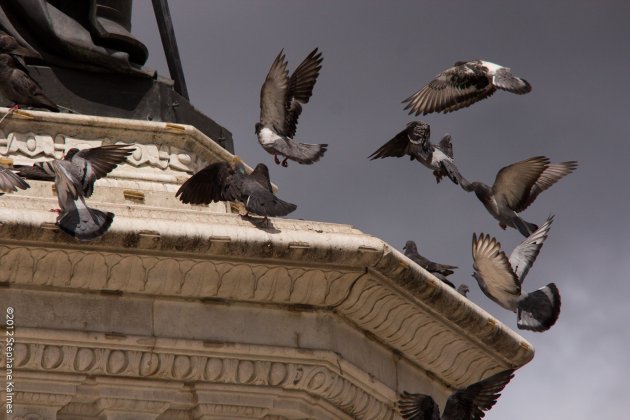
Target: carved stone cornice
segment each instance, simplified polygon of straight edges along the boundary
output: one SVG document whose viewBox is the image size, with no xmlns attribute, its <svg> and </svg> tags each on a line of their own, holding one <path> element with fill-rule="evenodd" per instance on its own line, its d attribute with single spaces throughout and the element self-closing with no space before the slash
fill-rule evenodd
<svg viewBox="0 0 630 420">
<path fill-rule="evenodd" d="M 296 391 L 324 399 L 352 418 L 371 419 L 385 419 L 394 417 L 395 392 L 332 352 L 303 350 L 275 347 L 246 345 L 208 346 L 202 342 L 190 340 L 160 339 L 149 340 L 145 337 L 121 337 L 114 341 L 103 334 L 88 334 L 66 331 L 48 331 L 25 328 L 20 330 L 19 342 L 15 347 L 15 368 L 25 372 L 80 375 L 84 377 L 142 378 L 152 381 L 179 381 L 187 384 L 193 392 L 198 384 L 238 385 Z M 169 407 L 165 402 L 100 396 L 98 405 L 99 409 L 163 412 Z M 237 410 L 230 404 L 209 404 L 203 403 L 198 410 L 231 410 Z M 45 398 L 65 398 L 62 406 L 70 402 L 70 397 L 53 395 Z M 259 408 L 251 407 L 257 414 Z"/>
</svg>

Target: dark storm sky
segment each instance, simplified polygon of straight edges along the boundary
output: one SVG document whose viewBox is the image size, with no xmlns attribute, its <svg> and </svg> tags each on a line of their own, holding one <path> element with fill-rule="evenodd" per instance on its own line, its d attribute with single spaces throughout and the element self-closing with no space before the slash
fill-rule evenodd
<svg viewBox="0 0 630 420">
<path fill-rule="evenodd" d="M 626 1 L 400 1 L 331 0 L 319 1 L 276 0 L 258 1 L 230 0 L 202 1 L 170 1 L 176 33 L 192 104 L 233 132 L 236 151 L 250 166 L 262 161 L 270 166 L 272 180 L 280 187 L 279 197 L 299 205 L 291 217 L 350 224 L 400 249 L 407 239 L 417 240 L 421 253 L 433 260 L 461 267 L 451 278 L 471 285 L 471 299 L 514 329 L 515 315 L 497 306 L 482 294 L 472 276 L 471 233 L 485 232 L 497 237 L 508 254 L 522 239 L 516 230 L 502 231 L 473 194 L 468 194 L 447 180 L 437 185 L 429 170 L 407 159 L 369 160 L 365 158 L 415 118 L 429 123 L 435 143 L 448 131 L 453 138 L 456 162 L 465 177 L 491 184 L 500 167 L 532 156 L 546 155 L 553 161 L 579 160 L 579 169 L 542 194 L 521 216 L 540 225 L 550 213 L 557 215 L 549 237 L 524 285 L 529 292 L 552 281 L 560 288 L 563 304 L 559 322 L 546 334 L 519 332 L 536 347 L 536 358 L 518 372 L 487 419 L 622 419 L 629 413 L 630 332 L 628 328 L 630 287 L 630 193 L 628 171 L 630 145 L 630 3 Z M 328 142 L 329 153 L 316 165 L 277 167 L 256 141 L 254 126 L 259 117 L 259 89 L 275 56 L 284 47 L 292 71 L 316 45 L 324 52 L 323 68 L 310 101 L 300 117 L 296 139 L 307 143 Z M 531 83 L 534 91 L 524 97 L 498 91 L 493 97 L 457 112 L 416 118 L 407 115 L 400 102 L 456 61 L 479 58 L 507 66 Z M 147 65 L 168 76 L 150 1 L 135 1 L 133 33 L 149 47 L 151 56 Z"/>
</svg>

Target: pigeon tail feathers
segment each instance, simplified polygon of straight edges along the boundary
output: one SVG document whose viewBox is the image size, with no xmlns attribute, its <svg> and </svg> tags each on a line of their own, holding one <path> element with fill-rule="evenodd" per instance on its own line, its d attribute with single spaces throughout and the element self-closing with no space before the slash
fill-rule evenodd
<svg viewBox="0 0 630 420">
<path fill-rule="evenodd" d="M 555 324 L 559 316 L 561 304 L 561 300 L 559 291 L 557 287 L 553 282 L 546 286 L 528 294 L 519 300 L 517 311 L 517 325 L 519 329 L 528 330 L 538 332 L 546 331 Z"/>
<path fill-rule="evenodd" d="M 110 212 L 104 212 L 93 208 L 77 206 L 76 208 L 66 212 L 57 219 L 57 224 L 62 231 L 82 241 L 86 241 L 93 240 L 103 235 L 110 227 L 113 221 L 114 214 Z"/>
<path fill-rule="evenodd" d="M 524 221 L 521 217 L 515 216 L 512 220 L 513 224 L 524 237 L 528 237 L 534 232 L 538 229 L 538 225 Z"/>
</svg>

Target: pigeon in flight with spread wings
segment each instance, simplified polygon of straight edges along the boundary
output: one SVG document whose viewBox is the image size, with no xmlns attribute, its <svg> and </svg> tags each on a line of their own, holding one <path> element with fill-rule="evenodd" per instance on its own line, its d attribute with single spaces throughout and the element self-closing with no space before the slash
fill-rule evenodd
<svg viewBox="0 0 630 420">
<path fill-rule="evenodd" d="M 413 394 L 405 391 L 401 395 L 397 405 L 403 419 L 408 420 L 478 420 L 484 417 L 486 412 L 495 405 L 504 388 L 514 376 L 514 369 L 509 369 L 495 374 L 487 378 L 472 384 L 465 388 L 456 390 L 448 397 L 444 410 L 440 417 L 439 406 L 431 396 L 424 394 Z"/>
<path fill-rule="evenodd" d="M 286 167 L 288 158 L 302 164 L 311 164 L 319 160 L 327 150 L 327 144 L 312 144 L 300 143 L 294 140 L 298 118 L 302 111 L 302 104 L 308 103 L 321 68 L 322 55 L 317 48 L 307 56 L 290 77 L 287 68 L 287 63 L 283 50 L 279 53 L 272 65 L 261 89 L 260 102 L 260 122 L 256 123 L 255 130 L 259 142 L 266 151 L 273 155 L 275 163 Z M 279 155 L 285 157 L 282 162 L 278 159 Z"/>
<path fill-rule="evenodd" d="M 505 90 L 517 94 L 524 94 L 531 91 L 531 85 L 525 80 L 513 75 L 511 69 L 491 62 L 480 60 L 473 60 L 466 62 L 460 61 L 439 74 L 430 82 L 418 91 L 403 101 L 406 105 L 405 110 L 409 109 L 409 113 L 417 115 L 438 112 L 448 113 L 469 106 L 474 103 L 490 96 L 498 89 Z"/>
<path fill-rule="evenodd" d="M 539 194 L 576 169 L 579 163 L 572 161 L 551 164 L 549 158 L 543 156 L 538 156 L 514 163 L 501 169 L 497 174 L 495 181 L 492 187 L 480 182 L 469 182 L 462 178 L 460 185 L 467 192 L 473 191 L 488 211 L 499 223 L 500 227 L 504 229 L 508 226 L 518 229 L 521 234 L 526 237 L 537 229 L 537 225 L 524 221 L 518 214 L 531 205 Z"/>
<path fill-rule="evenodd" d="M 85 202 L 85 198 L 89 198 L 93 194 L 95 181 L 105 176 L 126 159 L 133 152 L 134 148 L 121 144 L 115 144 L 80 150 L 76 148 L 72 148 L 67 151 L 63 159 L 43 162 L 39 162 L 31 166 L 18 167 L 18 173 L 28 179 L 45 180 L 50 181 L 54 180 L 60 208 L 60 213 L 57 219 L 57 224 L 62 231 L 80 240 L 86 241 L 95 239 L 103 235 L 109 228 L 113 221 L 114 214 L 89 207 Z"/>
<path fill-rule="evenodd" d="M 28 73 L 21 69 L 21 64 L 12 56 L 4 53 L 0 55 L 0 90 L 4 96 L 16 105 L 24 105 L 47 109 L 54 112 L 59 112 L 59 107 L 45 95 L 41 87 Z"/>
<path fill-rule="evenodd" d="M 431 273 L 449 286 L 455 288 L 454 284 L 447 279 L 446 276 L 453 274 L 453 270 L 459 268 L 455 266 L 437 263 L 431 261 L 418 253 L 417 246 L 414 241 L 408 240 L 403 248 L 405 256 L 413 261 Z"/>
<path fill-rule="evenodd" d="M 273 193 L 267 166 L 260 162 L 250 174 L 246 174 L 244 168 L 237 162 L 227 162 L 212 163 L 192 176 L 179 189 L 175 195 L 185 204 L 207 204 L 211 202 L 226 201 L 240 202 L 244 204 L 246 210 L 260 216 L 269 217 L 284 216 L 294 211 L 297 206 L 277 198 Z"/>
<path fill-rule="evenodd" d="M 501 249 L 501 244 L 494 238 L 482 233 L 479 237 L 473 234 L 472 251 L 475 271 L 473 276 L 477 281 L 484 294 L 504 308 L 517 313 L 517 328 L 539 332 L 545 331 L 552 327 L 559 317 L 561 302 L 559 291 L 555 284 L 551 283 L 531 293 L 522 292 L 522 284 L 526 276 L 536 259 L 547 236 L 554 216 L 550 216 L 544 224 L 515 248 L 509 258 Z"/>
<path fill-rule="evenodd" d="M 392 157 L 401 157 L 408 154 L 412 160 L 416 160 L 428 168 L 432 170 L 438 184 L 445 175 L 456 184 L 460 183 L 462 177 L 454 163 L 453 156 L 453 149 L 450 135 L 446 134 L 436 146 L 429 141 L 430 135 L 430 128 L 429 124 L 419 121 L 413 121 L 408 123 L 406 128 L 400 132 L 392 139 L 382 146 L 369 157 L 372 160 L 379 158 Z"/>
</svg>

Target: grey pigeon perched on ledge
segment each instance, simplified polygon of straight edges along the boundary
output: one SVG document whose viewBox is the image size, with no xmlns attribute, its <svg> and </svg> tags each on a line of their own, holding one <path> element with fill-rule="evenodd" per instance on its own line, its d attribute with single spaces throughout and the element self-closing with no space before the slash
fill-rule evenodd
<svg viewBox="0 0 630 420">
<path fill-rule="evenodd" d="M 48 180 L 54 180 L 60 208 L 60 213 L 57 219 L 57 224 L 62 231 L 84 241 L 96 239 L 104 234 L 109 228 L 113 222 L 114 214 L 110 212 L 104 212 L 87 206 L 84 200 L 92 195 L 95 181 L 105 176 L 126 159 L 133 152 L 134 148 L 127 145 L 115 144 L 80 150 L 76 148 L 69 149 L 62 160 L 55 160 L 37 163 L 31 166 L 20 167 L 17 173 L 29 179 Z"/>
<path fill-rule="evenodd" d="M 518 214 L 531 205 L 540 193 L 550 187 L 565 176 L 573 172 L 578 166 L 578 162 L 572 161 L 551 164 L 548 157 L 538 156 L 514 163 L 503 168 L 497 173 L 495 181 L 492 187 L 480 182 L 474 182 L 470 183 L 463 179 L 460 185 L 467 192 L 473 191 L 491 215 L 498 221 L 501 228 L 505 230 L 507 226 L 518 229 L 521 234 L 526 237 L 537 229 L 536 225 L 523 220 Z"/>
<path fill-rule="evenodd" d="M 531 293 L 522 292 L 522 283 L 537 257 L 544 242 L 548 235 L 553 216 L 551 216 L 542 226 L 515 248 L 509 258 L 501 249 L 501 244 L 494 238 L 482 233 L 478 238 L 473 234 L 472 251 L 475 272 L 473 274 L 484 294 L 504 308 L 517 313 L 517 328 L 539 332 L 545 331 L 555 324 L 559 316 L 561 304 L 561 298 L 557 287 L 553 282 Z"/>
<path fill-rule="evenodd" d="M 455 272 L 452 270 L 458 268 L 455 266 L 436 263 L 429 260 L 418 253 L 417 246 L 414 241 L 408 240 L 403 248 L 405 256 L 406 256 L 413 261 L 428 271 L 448 285 L 453 288 L 455 288 L 454 284 L 445 277 Z"/>
<path fill-rule="evenodd" d="M 308 103 L 321 68 L 322 56 L 317 48 L 307 56 L 290 77 L 287 68 L 287 63 L 283 50 L 278 54 L 271 67 L 261 89 L 260 102 L 260 121 L 254 126 L 259 142 L 266 151 L 273 155 L 276 164 L 280 164 L 279 156 L 285 156 L 281 166 L 287 166 L 287 160 L 293 160 L 301 164 L 311 164 L 318 161 L 327 150 L 327 144 L 312 144 L 300 143 L 294 140 L 298 118 L 302 111 L 302 104 Z"/>
<path fill-rule="evenodd" d="M 403 420 L 479 420 L 485 416 L 485 412 L 491 409 L 496 403 L 504 388 L 514 376 L 514 369 L 509 369 L 495 374 L 487 378 L 455 391 L 448 397 L 442 414 L 440 417 L 439 406 L 431 396 L 423 394 L 402 393 L 397 404 Z"/>
<path fill-rule="evenodd" d="M 19 68 L 20 64 L 9 54 L 0 54 L 0 90 L 4 96 L 16 105 L 22 105 L 48 109 L 55 112 L 59 112 L 58 106 L 45 95 L 40 85 L 23 70 Z"/>
<path fill-rule="evenodd" d="M 451 67 L 440 73 L 431 81 L 418 91 L 403 101 L 406 105 L 405 110 L 409 109 L 409 114 L 422 115 L 435 112 L 447 113 L 469 106 L 474 103 L 490 96 L 498 89 L 505 90 L 517 94 L 524 94 L 531 91 L 531 85 L 525 80 L 513 75 L 510 68 L 504 67 L 484 60 L 475 60 L 466 62 L 457 62 Z"/>
<path fill-rule="evenodd" d="M 246 174 L 243 167 L 237 163 L 231 162 L 217 162 L 209 165 L 188 179 L 177 191 L 176 196 L 185 204 L 206 204 L 219 201 L 230 201 L 243 203 L 247 211 L 265 217 L 284 216 L 292 212 L 298 207 L 294 204 L 286 202 L 276 197 L 273 193 L 267 166 L 261 163 L 256 166 L 252 173 Z"/>
<path fill-rule="evenodd" d="M 432 170 L 438 184 L 445 175 L 456 184 L 460 183 L 462 177 L 454 163 L 453 158 L 453 149 L 450 135 L 445 135 L 437 146 L 429 142 L 430 134 L 430 128 L 429 124 L 419 121 L 413 121 L 408 123 L 406 128 L 400 132 L 392 139 L 382 146 L 369 157 L 372 160 L 379 158 L 392 157 L 401 157 L 408 154 L 412 160 L 416 160 L 428 168 Z"/>
</svg>

